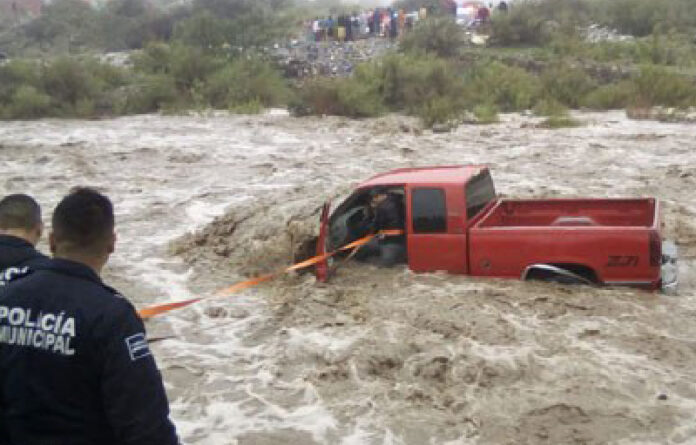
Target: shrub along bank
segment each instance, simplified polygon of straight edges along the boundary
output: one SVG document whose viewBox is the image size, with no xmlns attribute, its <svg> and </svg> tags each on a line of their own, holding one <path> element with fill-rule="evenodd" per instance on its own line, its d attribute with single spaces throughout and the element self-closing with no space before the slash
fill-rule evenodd
<svg viewBox="0 0 696 445">
<path fill-rule="evenodd" d="M 212 108 L 249 113 L 273 106 L 287 106 L 297 114 L 331 114 L 361 118 L 396 111 L 421 117 L 426 125 L 460 120 L 497 121 L 497 113 L 533 109 L 540 115 L 565 118 L 569 109 L 642 109 L 658 106 L 684 108 L 696 105 L 696 15 L 692 13 L 694 0 L 539 0 L 512 3 L 508 13 L 493 12 L 491 47 L 484 50 L 482 57 L 469 61 L 461 54 L 467 40 L 464 30 L 447 17 L 433 17 L 420 23 L 400 41 L 401 51 L 356 67 L 352 78 L 319 78 L 292 85 L 273 65 L 250 50 L 295 34 L 305 17 L 339 12 L 324 4 L 305 8 L 289 0 L 195 0 L 181 7 L 167 9 L 145 8 L 142 0 L 113 0 L 103 9 L 86 8 L 81 0 L 56 0 L 46 7 L 41 17 L 16 28 L 0 21 L 0 43 L 10 49 L 11 55 L 67 51 L 106 50 L 146 47 L 133 58 L 133 66 L 118 68 L 85 56 L 63 56 L 47 61 L 14 60 L 0 65 L 0 119 L 55 117 L 95 117 L 160 111 L 167 112 Z M 582 29 L 595 23 L 638 37 L 628 41 L 586 42 Z M 589 61 L 604 68 L 620 67 L 625 74 L 608 79 L 582 67 Z M 529 55 L 537 68 L 507 59 Z M 563 119 L 554 119 L 550 125 L 569 123 Z M 494 61 L 496 51 L 507 56 Z M 427 0 L 436 10 L 439 2 Z"/>
<path fill-rule="evenodd" d="M 388 112 L 402 112 L 422 118 L 425 125 L 471 119 L 472 113 L 480 122 L 496 122 L 498 112 L 510 112 L 534 109 L 543 115 L 565 115 L 567 109 L 588 108 L 596 110 L 660 106 L 686 108 L 696 104 L 696 80 L 663 66 L 645 65 L 629 78 L 610 83 L 603 83 L 568 63 L 552 63 L 540 74 L 494 61 L 485 61 L 462 67 L 454 61 L 427 54 L 393 54 L 358 66 L 350 78 L 319 78 L 292 86 L 272 64 L 258 57 L 229 58 L 208 53 L 196 48 L 178 45 L 154 44 L 135 57 L 132 68 L 120 68 L 101 63 L 94 59 L 62 57 L 49 62 L 12 61 L 0 66 L 0 119 L 26 119 L 46 117 L 79 117 L 86 118 L 161 111 L 168 112 L 213 108 L 245 113 L 257 112 L 264 108 L 288 106 L 295 114 L 338 115 L 359 118 L 375 116 Z"/>
<path fill-rule="evenodd" d="M 421 117 L 425 125 L 471 119 L 472 112 L 478 121 L 484 123 L 497 121 L 497 112 L 512 112 L 533 109 L 540 115 L 559 118 L 567 117 L 567 109 L 586 108 L 600 110 L 659 106 L 685 108 L 696 104 L 696 80 L 656 65 L 646 65 L 630 78 L 612 83 L 603 84 L 569 64 L 552 64 L 540 75 L 498 62 L 484 62 L 460 69 L 453 62 L 429 56 L 417 56 L 401 54 L 392 56 L 360 66 L 354 76 L 346 79 L 323 79 L 307 82 L 301 88 L 292 108 L 298 114 L 333 114 L 360 118 L 378 115 L 386 111 L 400 111 Z M 573 123 L 565 119 L 554 119 L 549 125 L 556 126 Z"/>
<path fill-rule="evenodd" d="M 494 60 L 499 48 L 482 50 L 483 57 L 472 59 L 463 57 L 462 48 L 466 48 L 464 31 L 447 18 L 439 17 L 421 22 L 401 42 L 401 54 L 391 55 L 358 67 L 353 77 L 346 79 L 323 79 L 305 82 L 291 108 L 298 114 L 332 114 L 356 117 L 374 116 L 387 111 L 399 111 L 418 116 L 429 126 L 438 123 L 476 119 L 480 123 L 497 122 L 497 113 L 534 109 L 538 114 L 550 117 L 546 123 L 549 128 L 577 125 L 568 115 L 568 109 L 587 108 L 597 110 L 662 106 L 684 108 L 696 105 L 696 46 L 685 33 L 696 26 L 696 20 L 675 17 L 675 11 L 685 11 L 687 0 L 617 0 L 618 7 L 594 0 L 575 0 L 564 2 L 553 0 L 539 0 L 514 6 L 509 14 L 495 14 L 493 18 L 493 41 L 510 45 L 536 45 L 529 49 L 522 49 L 544 68 L 539 70 L 526 63 L 515 63 L 515 48 L 502 48 L 502 54 L 508 54 L 505 62 Z M 645 37 L 623 42 L 586 43 L 580 31 L 580 26 L 597 22 Z M 613 72 L 617 64 L 628 67 L 628 76 L 603 76 L 602 72 Z M 605 70 L 585 70 L 585 61 Z M 654 20 L 648 32 L 646 20 Z M 624 15 L 633 10 L 630 17 Z"/>
<path fill-rule="evenodd" d="M 136 57 L 132 68 L 120 68 L 102 63 L 92 58 L 64 57 L 45 62 L 14 60 L 0 66 L 0 119 L 26 119 L 46 117 L 79 117 L 86 118 L 161 111 L 174 112 L 192 109 L 213 108 L 250 112 L 273 106 L 283 106 L 288 103 L 291 92 L 287 82 L 271 64 L 257 57 L 241 58 L 229 58 L 205 52 L 197 48 L 178 45 L 152 44 Z"/>
</svg>

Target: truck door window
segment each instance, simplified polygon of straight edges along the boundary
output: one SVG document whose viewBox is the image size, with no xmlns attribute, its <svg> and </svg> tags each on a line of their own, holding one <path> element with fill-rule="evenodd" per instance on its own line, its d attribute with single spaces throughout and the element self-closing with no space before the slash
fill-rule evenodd
<svg viewBox="0 0 696 445">
<path fill-rule="evenodd" d="M 465 192 L 467 211 L 467 219 L 470 220 L 476 216 L 490 202 L 495 199 L 496 195 L 494 185 L 488 169 L 484 170 L 476 176 L 470 179 L 466 186 Z"/>
<path fill-rule="evenodd" d="M 434 188 L 419 188 L 413 190 L 412 197 L 412 209 L 413 227 L 414 233 L 445 233 L 447 230 L 446 218 L 447 214 L 444 189 Z"/>
</svg>

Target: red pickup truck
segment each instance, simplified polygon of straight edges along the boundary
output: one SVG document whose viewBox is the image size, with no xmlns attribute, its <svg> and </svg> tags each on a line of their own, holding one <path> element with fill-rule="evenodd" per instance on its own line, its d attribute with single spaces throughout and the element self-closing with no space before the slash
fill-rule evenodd
<svg viewBox="0 0 696 445">
<path fill-rule="evenodd" d="M 326 204 L 323 212 L 317 250 L 321 253 L 333 250 L 365 235 L 368 230 L 370 193 L 372 189 L 386 190 L 403 202 L 408 267 L 415 272 L 446 271 L 452 273 L 479 276 L 534 279 L 572 283 L 636 286 L 649 289 L 677 290 L 677 253 L 675 244 L 661 239 L 659 202 L 655 198 L 637 199 L 566 199 L 520 200 L 498 199 L 488 167 L 474 165 L 400 169 L 378 175 L 364 182 L 330 215 Z M 316 267 L 318 279 L 327 280 L 329 270 L 324 263 Z"/>
</svg>

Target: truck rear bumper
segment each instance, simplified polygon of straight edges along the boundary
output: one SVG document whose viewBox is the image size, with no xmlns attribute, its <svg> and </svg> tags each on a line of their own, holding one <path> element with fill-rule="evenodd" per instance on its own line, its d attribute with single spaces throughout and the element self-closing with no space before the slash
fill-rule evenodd
<svg viewBox="0 0 696 445">
<path fill-rule="evenodd" d="M 670 241 L 663 241 L 662 246 L 661 275 L 661 288 L 664 293 L 670 295 L 676 295 L 678 287 L 678 249 L 674 242 Z"/>
</svg>

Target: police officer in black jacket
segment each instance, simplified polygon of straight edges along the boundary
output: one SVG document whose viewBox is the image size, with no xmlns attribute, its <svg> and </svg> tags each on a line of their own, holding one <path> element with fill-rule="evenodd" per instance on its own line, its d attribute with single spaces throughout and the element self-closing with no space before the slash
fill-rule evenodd
<svg viewBox="0 0 696 445">
<path fill-rule="evenodd" d="M 24 194 L 15 194 L 4 197 L 0 202 L 0 285 L 14 274 L 36 262 L 46 259 L 44 255 L 37 251 L 35 247 L 41 237 L 43 228 L 40 205 L 31 197 Z"/>
<path fill-rule="evenodd" d="M 144 326 L 131 304 L 114 290 L 103 284 L 99 274 L 115 247 L 113 207 L 109 199 L 92 189 L 75 189 L 59 203 L 53 215 L 49 244 L 54 257 L 39 264 L 0 288 L 0 443 L 15 445 L 177 445 L 178 441 L 175 429 L 169 418 L 169 408 L 161 377 L 147 343 Z"/>
</svg>

